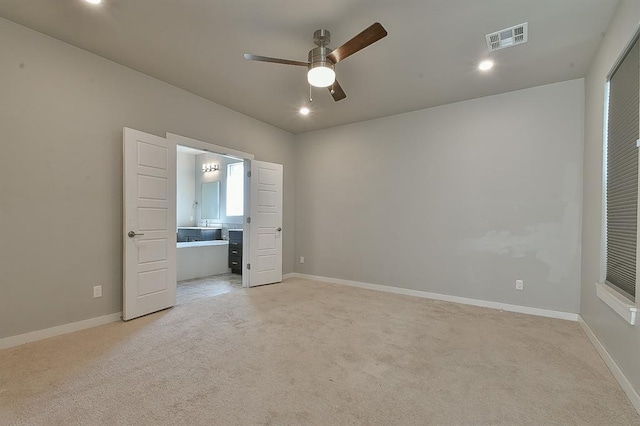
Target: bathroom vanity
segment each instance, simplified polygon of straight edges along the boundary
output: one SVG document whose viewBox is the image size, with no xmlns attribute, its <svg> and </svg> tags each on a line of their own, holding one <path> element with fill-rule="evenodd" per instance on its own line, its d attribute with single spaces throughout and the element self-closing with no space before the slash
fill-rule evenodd
<svg viewBox="0 0 640 426">
<path fill-rule="evenodd" d="M 242 229 L 229 229 L 229 242 L 228 265 L 231 269 L 233 273 L 242 274 L 243 231 Z"/>
</svg>

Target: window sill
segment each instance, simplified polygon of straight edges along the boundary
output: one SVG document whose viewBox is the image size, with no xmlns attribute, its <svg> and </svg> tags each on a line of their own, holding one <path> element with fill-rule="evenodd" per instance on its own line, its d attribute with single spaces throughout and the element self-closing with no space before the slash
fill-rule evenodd
<svg viewBox="0 0 640 426">
<path fill-rule="evenodd" d="M 637 310 L 637 306 L 632 302 L 605 284 L 601 283 L 596 283 L 596 293 L 598 297 L 631 325 L 635 325 Z"/>
</svg>

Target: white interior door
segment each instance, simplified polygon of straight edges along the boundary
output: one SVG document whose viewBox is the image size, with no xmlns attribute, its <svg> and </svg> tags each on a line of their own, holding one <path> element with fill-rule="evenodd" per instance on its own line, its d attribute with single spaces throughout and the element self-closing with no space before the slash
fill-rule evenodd
<svg viewBox="0 0 640 426">
<path fill-rule="evenodd" d="M 126 128 L 124 128 L 124 165 L 123 169 L 124 193 L 123 205 L 124 209 L 123 310 L 123 319 L 128 320 L 173 306 L 176 302 L 176 143 L 163 138 Z"/>
<path fill-rule="evenodd" d="M 282 205 L 283 169 L 282 165 L 253 160 L 251 163 L 250 226 L 249 282 L 249 286 L 254 286 L 273 283 L 282 281 Z"/>
</svg>

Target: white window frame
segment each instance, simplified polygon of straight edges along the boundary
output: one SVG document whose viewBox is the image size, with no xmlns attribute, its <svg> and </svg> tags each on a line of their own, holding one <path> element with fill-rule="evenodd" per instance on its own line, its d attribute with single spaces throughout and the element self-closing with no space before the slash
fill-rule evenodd
<svg viewBox="0 0 640 426">
<path fill-rule="evenodd" d="M 238 217 L 244 215 L 244 162 L 239 162 L 237 163 L 231 163 L 227 165 L 226 194 L 226 213 L 225 211 L 227 217 Z M 239 180 L 239 185 L 234 188 L 230 188 L 230 184 L 232 184 L 232 180 L 230 179 L 231 171 L 233 167 L 241 167 L 242 169 L 241 174 L 240 172 L 241 177 Z M 230 205 L 234 205 L 230 201 L 230 197 L 232 193 L 237 197 L 239 191 L 243 192 L 240 196 L 241 208 L 239 212 L 237 211 L 230 212 Z"/>
</svg>

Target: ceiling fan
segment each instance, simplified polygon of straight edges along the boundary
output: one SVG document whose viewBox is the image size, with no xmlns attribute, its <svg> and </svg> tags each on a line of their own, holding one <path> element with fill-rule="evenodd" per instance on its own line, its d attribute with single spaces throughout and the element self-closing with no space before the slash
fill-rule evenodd
<svg viewBox="0 0 640 426">
<path fill-rule="evenodd" d="M 337 102 L 347 97 L 345 93 L 335 77 L 335 65 L 339 62 L 370 45 L 385 37 L 388 33 L 380 23 L 375 23 L 333 51 L 326 46 L 330 43 L 330 32 L 325 29 L 316 30 L 313 35 L 314 43 L 318 46 L 308 52 L 308 62 L 267 57 L 244 53 L 244 59 L 251 60 L 276 63 L 288 65 L 304 66 L 308 68 L 307 78 L 310 85 L 317 87 L 328 87 L 333 99 Z"/>
</svg>

